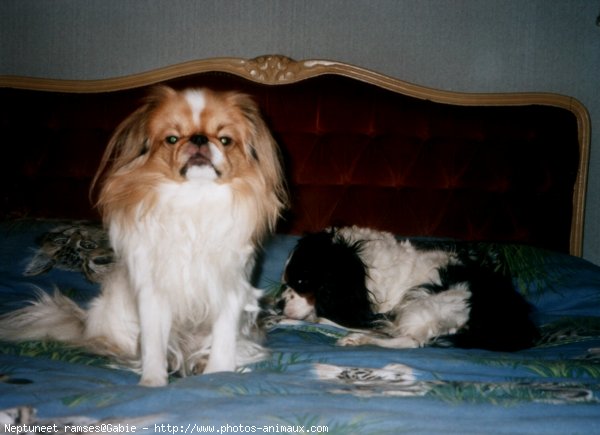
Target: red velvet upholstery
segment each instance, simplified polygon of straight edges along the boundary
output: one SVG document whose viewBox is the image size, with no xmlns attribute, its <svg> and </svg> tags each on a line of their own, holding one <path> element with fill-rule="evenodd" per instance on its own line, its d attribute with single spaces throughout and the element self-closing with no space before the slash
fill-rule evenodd
<svg viewBox="0 0 600 435">
<path fill-rule="evenodd" d="M 474 240 L 495 240 L 524 242 L 568 252 L 574 187 L 579 161 L 577 122 L 571 111 L 549 106 L 470 107 L 440 104 L 401 95 L 352 79 L 331 75 L 312 78 L 298 83 L 274 86 L 261 85 L 223 73 L 208 73 L 169 81 L 174 87 L 199 86 L 241 89 L 255 96 L 282 149 L 293 203 L 280 225 L 280 231 L 298 233 L 320 229 L 331 224 L 361 224 L 413 236 L 438 236 Z M 3 154 L 1 163 L 0 212 L 5 216 L 96 218 L 86 192 L 105 145 L 115 125 L 136 107 L 145 89 L 93 94 L 72 94 L 0 89 L 0 125 Z"/>
</svg>

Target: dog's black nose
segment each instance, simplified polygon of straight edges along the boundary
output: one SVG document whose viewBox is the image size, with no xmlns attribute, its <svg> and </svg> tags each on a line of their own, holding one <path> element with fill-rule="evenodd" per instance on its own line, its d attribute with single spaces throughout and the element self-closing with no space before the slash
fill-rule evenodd
<svg viewBox="0 0 600 435">
<path fill-rule="evenodd" d="M 204 135 L 199 134 L 195 135 L 192 135 L 189 141 L 198 146 L 200 146 L 204 145 L 208 143 L 208 138 Z"/>
</svg>

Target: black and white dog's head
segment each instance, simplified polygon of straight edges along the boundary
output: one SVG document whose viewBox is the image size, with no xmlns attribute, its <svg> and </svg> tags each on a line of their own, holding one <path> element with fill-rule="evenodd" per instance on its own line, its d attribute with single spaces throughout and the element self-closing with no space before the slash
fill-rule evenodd
<svg viewBox="0 0 600 435">
<path fill-rule="evenodd" d="M 322 317 L 347 327 L 369 327 L 379 318 L 373 311 L 369 291 L 366 286 L 367 268 L 360 257 L 361 243 L 350 243 L 333 229 L 329 230 L 307 235 L 300 240 L 288 258 L 283 277 L 283 290 L 278 305 L 286 317 L 299 320 L 314 320 Z"/>
</svg>

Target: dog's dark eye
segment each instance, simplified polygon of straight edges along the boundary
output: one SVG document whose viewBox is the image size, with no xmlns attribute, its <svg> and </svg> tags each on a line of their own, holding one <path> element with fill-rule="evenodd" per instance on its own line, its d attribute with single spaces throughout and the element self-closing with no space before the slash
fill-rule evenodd
<svg viewBox="0 0 600 435">
<path fill-rule="evenodd" d="M 172 135 L 168 136 L 167 136 L 165 140 L 168 144 L 174 144 L 180 139 L 176 136 Z"/>
<path fill-rule="evenodd" d="M 225 146 L 231 145 L 232 141 L 233 142 L 232 138 L 225 136 L 223 136 L 219 138 L 219 141 Z"/>
</svg>

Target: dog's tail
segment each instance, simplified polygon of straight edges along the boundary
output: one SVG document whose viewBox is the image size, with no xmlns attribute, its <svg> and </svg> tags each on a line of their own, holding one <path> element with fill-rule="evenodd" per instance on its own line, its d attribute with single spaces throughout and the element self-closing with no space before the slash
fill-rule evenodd
<svg viewBox="0 0 600 435">
<path fill-rule="evenodd" d="M 47 340 L 58 341 L 69 344 L 77 344 L 82 342 L 85 326 L 86 312 L 73 301 L 56 290 L 52 296 L 40 290 L 37 299 L 28 306 L 0 316 L 0 340 L 15 342 L 22 341 L 42 341 Z"/>
</svg>

